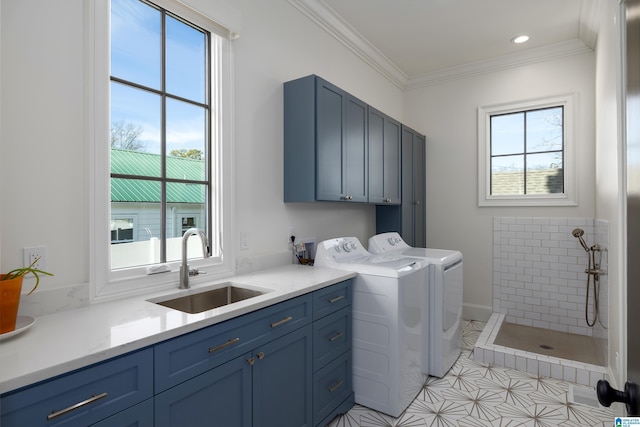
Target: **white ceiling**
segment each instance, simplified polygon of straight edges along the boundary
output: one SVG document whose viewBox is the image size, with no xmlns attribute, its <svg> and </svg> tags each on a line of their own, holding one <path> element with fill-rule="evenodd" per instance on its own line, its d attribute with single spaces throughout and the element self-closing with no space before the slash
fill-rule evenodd
<svg viewBox="0 0 640 427">
<path fill-rule="evenodd" d="M 598 0 L 290 0 L 291 3 L 395 83 L 403 88 L 424 84 L 461 74 L 475 73 L 519 63 L 584 52 L 592 49 L 595 44 Z M 510 43 L 512 38 L 523 33 L 530 36 L 530 41 L 521 45 Z"/>
</svg>

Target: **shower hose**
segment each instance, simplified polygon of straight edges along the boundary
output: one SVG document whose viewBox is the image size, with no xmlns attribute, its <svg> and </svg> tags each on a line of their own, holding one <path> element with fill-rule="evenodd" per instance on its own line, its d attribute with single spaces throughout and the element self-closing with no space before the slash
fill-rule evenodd
<svg viewBox="0 0 640 427">
<path fill-rule="evenodd" d="M 585 306 L 585 319 L 588 326 L 593 327 L 598 320 L 599 314 L 599 304 L 598 299 L 599 289 L 599 279 L 598 274 L 594 272 L 596 264 L 595 261 L 595 250 L 592 248 L 588 256 L 587 284 Z M 592 322 L 590 322 L 589 317 L 588 310 L 591 281 L 591 277 L 593 274 L 593 309 L 594 317 Z"/>
</svg>

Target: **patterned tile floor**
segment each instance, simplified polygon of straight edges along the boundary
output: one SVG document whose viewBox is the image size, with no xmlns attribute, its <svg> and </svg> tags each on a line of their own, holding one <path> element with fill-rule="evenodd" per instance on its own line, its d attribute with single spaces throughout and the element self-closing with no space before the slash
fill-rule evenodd
<svg viewBox="0 0 640 427">
<path fill-rule="evenodd" d="M 356 404 L 349 412 L 336 418 L 330 423 L 330 427 L 480 427 L 488 426 L 495 427 L 553 427 L 614 426 L 614 412 L 608 408 L 597 408 L 568 401 L 569 383 L 545 377 L 537 377 L 512 369 L 480 364 L 473 360 L 473 346 L 484 326 L 483 322 L 465 321 L 463 325 L 463 350 L 460 358 L 444 378 L 429 377 L 420 393 L 403 414 L 397 419 Z"/>
</svg>

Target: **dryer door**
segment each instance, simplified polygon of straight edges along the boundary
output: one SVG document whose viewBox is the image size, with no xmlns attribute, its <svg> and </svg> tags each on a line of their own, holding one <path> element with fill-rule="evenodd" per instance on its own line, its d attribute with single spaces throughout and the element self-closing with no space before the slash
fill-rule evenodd
<svg viewBox="0 0 640 427">
<path fill-rule="evenodd" d="M 463 267 L 462 260 L 444 267 L 444 299 L 443 322 L 443 331 L 448 331 L 461 317 L 462 306 L 463 278 Z"/>
</svg>

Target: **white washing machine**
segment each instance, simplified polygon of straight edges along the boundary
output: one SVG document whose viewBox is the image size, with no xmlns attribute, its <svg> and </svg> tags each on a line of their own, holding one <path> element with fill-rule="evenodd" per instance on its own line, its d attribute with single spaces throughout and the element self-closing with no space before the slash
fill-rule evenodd
<svg viewBox="0 0 640 427">
<path fill-rule="evenodd" d="M 429 295 L 427 302 L 430 314 L 428 325 L 424 330 L 428 336 L 424 341 L 423 358 L 422 364 L 424 369 L 424 373 L 438 377 L 443 377 L 453 365 L 461 353 L 461 330 L 463 295 L 463 257 L 459 251 L 411 247 L 395 232 L 389 232 L 370 237 L 368 247 L 370 253 L 395 257 L 402 256 L 421 257 L 429 262 Z"/>
<path fill-rule="evenodd" d="M 371 255 L 354 236 L 322 241 L 317 248 L 314 268 L 331 268 L 356 272 L 353 289 L 353 380 L 355 401 L 359 404 L 398 418 L 421 390 L 426 378 L 421 365 L 422 329 L 428 316 L 422 303 L 428 272 L 428 264 L 424 259 L 401 256 L 392 258 Z"/>
</svg>

